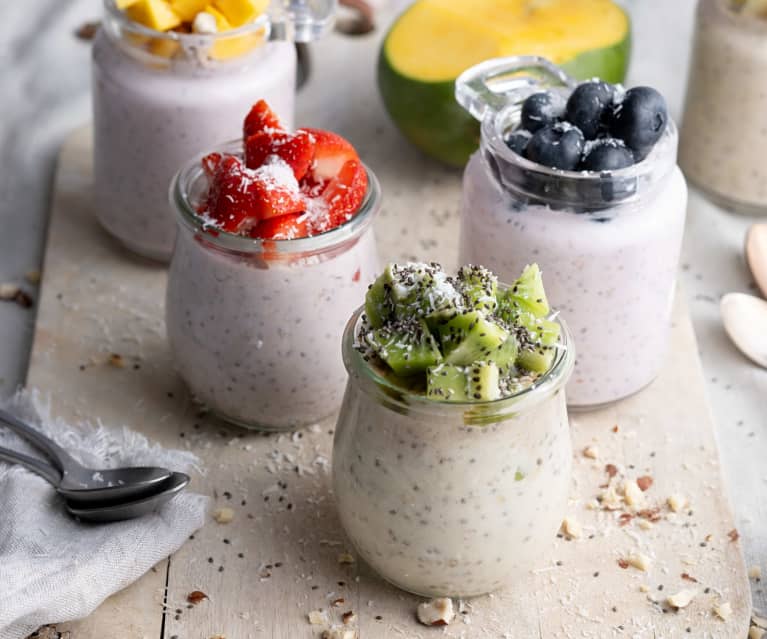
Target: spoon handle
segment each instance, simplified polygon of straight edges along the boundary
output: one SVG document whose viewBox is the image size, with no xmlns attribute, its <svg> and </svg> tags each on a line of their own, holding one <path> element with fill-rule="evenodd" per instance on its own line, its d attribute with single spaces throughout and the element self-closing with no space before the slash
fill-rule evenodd
<svg viewBox="0 0 767 639">
<path fill-rule="evenodd" d="M 57 488 L 61 480 L 61 475 L 55 468 L 41 460 L 0 446 L 0 461 L 18 464 L 37 474 L 45 479 Z"/>
<path fill-rule="evenodd" d="M 12 414 L 0 408 L 0 420 L 15 433 L 28 441 L 45 453 L 52 459 L 56 468 L 63 472 L 74 466 L 81 466 L 65 450 L 60 447 L 52 440 L 28 425 Z"/>
</svg>

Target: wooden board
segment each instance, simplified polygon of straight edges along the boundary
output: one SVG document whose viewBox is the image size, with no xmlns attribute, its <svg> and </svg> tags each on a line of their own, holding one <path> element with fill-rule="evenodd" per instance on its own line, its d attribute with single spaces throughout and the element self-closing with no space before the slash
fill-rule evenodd
<svg viewBox="0 0 767 639">
<path fill-rule="evenodd" d="M 341 565 L 337 557 L 348 550 L 334 512 L 328 482 L 332 419 L 296 435 L 267 436 L 241 431 L 199 416 L 172 368 L 164 338 L 163 311 L 165 270 L 127 255 L 98 228 L 91 205 L 90 131 L 75 132 L 62 151 L 56 185 L 37 330 L 27 384 L 51 394 L 55 412 L 69 419 L 88 416 L 116 426 L 125 424 L 168 446 L 191 448 L 205 461 L 207 475 L 193 478 L 192 489 L 214 496 L 217 506 L 233 507 L 236 519 L 226 526 L 212 521 L 164 565 L 101 606 L 88 620 L 60 626 L 77 639 L 108 637 L 202 639 L 216 637 L 294 639 L 318 637 L 323 627 L 309 625 L 306 613 L 323 607 L 336 622 L 347 609 L 356 612 L 361 639 L 449 637 L 466 638 L 745 637 L 750 613 L 750 595 L 739 543 L 729 537 L 735 526 L 725 494 L 693 331 L 681 297 L 675 308 L 672 351 L 665 373 L 639 396 L 598 412 L 577 414 L 571 419 L 576 454 L 570 513 L 584 529 L 581 539 L 558 538 L 527 581 L 493 595 L 459 603 L 464 614 L 443 630 L 424 628 L 413 619 L 418 598 L 389 587 L 362 565 Z M 346 83 L 358 90 L 344 100 L 330 90 L 330 77 L 315 75 L 300 101 L 299 122 L 337 129 L 350 137 L 381 179 L 386 201 L 376 226 L 383 259 L 438 259 L 448 266 L 455 266 L 460 175 L 427 162 L 400 139 L 386 119 L 371 86 L 376 38 L 354 41 L 331 39 L 314 50 L 324 69 L 345 68 Z M 619 512 L 588 509 L 607 479 L 606 464 L 613 464 L 629 477 L 651 476 L 655 482 L 646 494 L 648 507 L 659 506 L 659 521 L 646 531 L 635 517 L 622 526 Z M 688 607 L 675 613 L 663 603 L 666 596 L 684 588 L 697 588 L 698 595 Z M 648 572 L 620 567 L 619 561 L 638 551 L 653 559 Z M 672 515 L 664 502 L 674 492 L 688 497 L 690 507 Z M 713 607 L 727 600 L 734 612 L 726 623 L 713 613 Z M 204 590 L 209 599 L 191 608 L 185 598 L 192 590 Z M 109 353 L 119 353 L 129 365 L 118 369 L 106 363 Z M 598 448 L 597 460 L 580 454 L 587 445 Z"/>
</svg>

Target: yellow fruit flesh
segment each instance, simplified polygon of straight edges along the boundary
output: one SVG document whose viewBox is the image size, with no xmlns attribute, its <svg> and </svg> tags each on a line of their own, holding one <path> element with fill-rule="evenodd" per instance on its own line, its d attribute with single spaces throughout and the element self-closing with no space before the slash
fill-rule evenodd
<svg viewBox="0 0 767 639">
<path fill-rule="evenodd" d="M 214 5 L 226 18 L 231 25 L 236 28 L 253 21 L 259 15 L 265 10 L 268 4 L 268 0 L 214 0 Z"/>
<path fill-rule="evenodd" d="M 171 0 L 171 7 L 176 14 L 185 22 L 192 22 L 197 14 L 198 13 L 205 10 L 205 8 L 209 0 Z"/>
<path fill-rule="evenodd" d="M 172 10 L 169 3 L 162 0 L 138 0 L 129 6 L 125 11 L 129 18 L 152 29 L 159 31 L 166 31 L 171 29 L 180 25 L 182 21 L 180 17 Z"/>
<path fill-rule="evenodd" d="M 248 33 L 243 35 L 224 38 L 217 38 L 210 51 L 211 57 L 218 60 L 225 60 L 235 58 L 248 52 L 263 43 L 265 34 L 263 30 L 253 33 Z M 218 31 L 222 32 L 230 30 L 233 28 L 231 24 L 221 12 L 211 5 L 205 8 L 205 12 L 209 13 L 215 17 Z"/>
<path fill-rule="evenodd" d="M 123 10 L 127 8 L 129 6 L 137 2 L 137 0 L 116 0 L 115 4 L 116 6 L 119 10 Z"/>
<path fill-rule="evenodd" d="M 516 55 L 542 55 L 557 63 L 566 61 L 585 51 L 611 46 L 625 38 L 629 28 L 627 16 L 612 0 L 467 0 L 420 0 L 407 11 L 392 28 L 386 43 L 386 54 L 390 63 L 403 75 L 429 82 L 449 81 L 471 66 L 492 57 Z"/>
</svg>

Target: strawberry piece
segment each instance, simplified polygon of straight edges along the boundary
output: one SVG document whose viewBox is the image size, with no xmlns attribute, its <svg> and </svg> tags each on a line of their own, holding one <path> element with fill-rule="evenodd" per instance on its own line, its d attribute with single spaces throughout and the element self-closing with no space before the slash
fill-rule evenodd
<svg viewBox="0 0 767 639">
<path fill-rule="evenodd" d="M 283 127 L 277 115 L 272 111 L 267 102 L 263 100 L 258 100 L 253 106 L 244 121 L 243 130 L 243 139 L 246 140 L 252 135 L 259 132 L 277 130 L 283 130 Z"/>
<path fill-rule="evenodd" d="M 254 176 L 252 187 L 257 199 L 257 216 L 261 221 L 284 215 L 304 212 L 306 207 L 304 199 L 292 175 L 290 167 L 280 162 L 265 165 L 256 170 L 251 172 Z"/>
<path fill-rule="evenodd" d="M 258 222 L 259 204 L 257 195 L 254 188 L 255 183 L 251 172 L 235 156 L 228 156 L 220 160 L 215 171 L 207 199 L 207 214 L 217 222 L 222 230 L 233 233 L 239 233 L 246 231 Z"/>
<path fill-rule="evenodd" d="M 215 152 L 207 155 L 201 161 L 203 169 L 207 176 L 211 179 L 213 178 L 223 159 L 220 153 Z"/>
<path fill-rule="evenodd" d="M 341 136 L 332 132 L 313 128 L 304 128 L 298 130 L 310 133 L 315 142 L 314 155 L 311 170 L 312 175 L 315 180 L 329 180 L 333 178 L 339 173 L 346 162 L 359 159 L 358 155 L 351 143 Z"/>
<path fill-rule="evenodd" d="M 359 160 L 355 159 L 346 162 L 338 173 L 329 183 L 321 195 L 322 199 L 328 204 L 329 228 L 333 228 L 348 221 L 356 214 L 362 203 L 367 190 L 368 182 L 367 174 L 363 165 Z"/>
<path fill-rule="evenodd" d="M 279 240 L 286 240 L 299 238 L 308 236 L 309 231 L 308 216 L 304 214 L 290 214 L 288 215 L 283 215 L 264 220 L 251 230 L 250 235 L 257 238 Z"/>
<path fill-rule="evenodd" d="M 292 169 L 297 180 L 301 179 L 306 175 L 314 155 L 314 142 L 312 136 L 306 132 L 298 130 L 295 134 L 284 132 L 259 132 L 247 138 L 245 145 L 245 160 L 248 167 L 254 169 L 263 165 L 269 156 L 276 155 L 285 161 Z"/>
</svg>

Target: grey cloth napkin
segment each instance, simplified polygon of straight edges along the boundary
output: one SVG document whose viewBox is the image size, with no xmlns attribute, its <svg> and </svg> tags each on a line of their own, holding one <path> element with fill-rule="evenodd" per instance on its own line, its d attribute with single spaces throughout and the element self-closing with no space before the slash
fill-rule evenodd
<svg viewBox="0 0 767 639">
<path fill-rule="evenodd" d="M 102 525 L 82 523 L 68 515 L 53 488 L 44 480 L 24 469 L 0 462 L 0 639 L 23 639 L 42 625 L 79 619 L 89 615 L 104 599 L 129 585 L 156 564 L 180 548 L 188 536 L 204 525 L 209 498 L 187 491 L 183 492 L 156 513 L 139 519 Z M 109 430 L 102 425 L 79 424 L 72 425 L 51 417 L 49 408 L 36 393 L 20 392 L 4 406 L 50 436 L 82 462 L 95 467 L 112 467 L 120 465 L 162 465 L 180 471 L 199 470 L 196 457 L 191 452 L 165 449 L 151 443 L 143 436 L 126 428 Z M 0 424 L 0 444 L 30 454 L 41 454 L 22 442 Z"/>
</svg>

